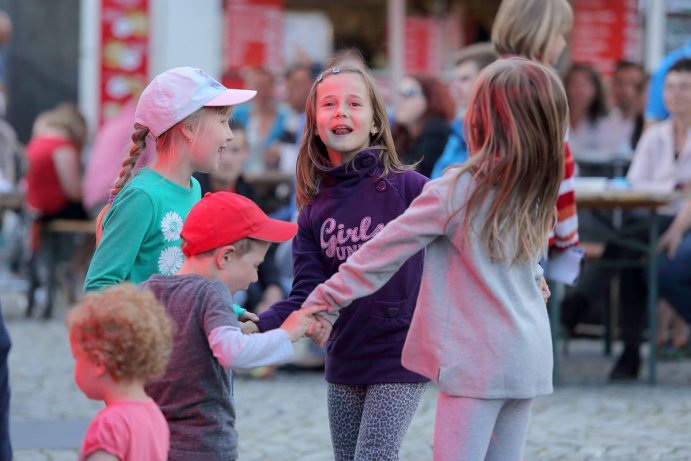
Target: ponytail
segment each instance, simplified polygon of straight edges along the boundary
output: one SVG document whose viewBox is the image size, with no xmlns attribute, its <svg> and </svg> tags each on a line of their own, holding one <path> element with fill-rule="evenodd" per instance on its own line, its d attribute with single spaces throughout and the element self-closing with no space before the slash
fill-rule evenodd
<svg viewBox="0 0 691 461">
<path fill-rule="evenodd" d="M 146 137 L 149 132 L 148 128 L 138 123 L 135 123 L 134 128 L 135 130 L 132 135 L 132 140 L 133 144 L 127 157 L 123 160 L 121 169 L 112 189 L 111 188 L 109 203 L 113 201 L 115 197 L 127 183 L 132 176 L 132 172 L 136 163 L 141 155 L 144 151 L 146 146 Z"/>
<path fill-rule="evenodd" d="M 144 151 L 146 146 L 146 137 L 149 132 L 148 128 L 138 123 L 135 123 L 132 138 L 133 144 L 127 157 L 123 160 L 121 169 L 110 193 L 109 203 L 101 210 L 96 220 L 96 246 L 99 245 L 102 235 L 103 227 L 102 229 L 103 220 L 109 209 L 115 197 L 127 183 L 131 179 L 133 169 L 141 155 Z"/>
</svg>

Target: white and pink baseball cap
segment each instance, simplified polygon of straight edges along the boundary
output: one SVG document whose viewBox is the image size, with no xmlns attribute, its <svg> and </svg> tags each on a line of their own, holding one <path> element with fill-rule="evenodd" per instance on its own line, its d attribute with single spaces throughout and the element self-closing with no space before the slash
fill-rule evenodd
<svg viewBox="0 0 691 461">
<path fill-rule="evenodd" d="M 243 103 L 256 96 L 256 91 L 250 90 L 228 89 L 199 68 L 187 67 L 180 67 L 171 69 L 156 76 L 143 91 L 139 98 L 135 113 L 135 121 L 147 127 L 152 135 L 156 138 L 185 118 L 203 107 L 212 107 L 229 106 Z"/>
</svg>

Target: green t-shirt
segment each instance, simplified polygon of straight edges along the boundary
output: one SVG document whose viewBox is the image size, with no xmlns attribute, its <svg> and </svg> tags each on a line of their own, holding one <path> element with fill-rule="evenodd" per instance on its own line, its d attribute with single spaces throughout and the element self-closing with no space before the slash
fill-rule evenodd
<svg viewBox="0 0 691 461">
<path fill-rule="evenodd" d="M 171 275 L 176 273 L 182 265 L 184 257 L 180 246 L 181 242 L 180 235 L 183 223 L 192 206 L 202 197 L 199 184 L 195 178 L 191 178 L 190 187 L 186 188 L 172 182 L 151 169 L 145 168 L 138 172 L 116 197 L 103 220 L 102 228 L 103 234 L 89 267 L 84 286 L 85 291 L 99 290 L 126 281 L 137 283 L 144 281 L 154 274 Z"/>
</svg>

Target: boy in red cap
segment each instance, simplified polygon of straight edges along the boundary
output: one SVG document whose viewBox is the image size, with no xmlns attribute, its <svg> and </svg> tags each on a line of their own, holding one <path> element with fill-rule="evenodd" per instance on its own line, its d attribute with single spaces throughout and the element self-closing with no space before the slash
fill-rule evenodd
<svg viewBox="0 0 691 461">
<path fill-rule="evenodd" d="M 170 427 L 170 460 L 233 460 L 237 458 L 237 434 L 234 428 L 235 418 L 229 369 L 255 367 L 288 362 L 293 358 L 293 342 L 303 336 L 312 325 L 319 329 L 311 314 L 297 311 L 286 319 L 279 329 L 260 334 L 243 335 L 233 308 L 232 293 L 244 289 L 257 279 L 257 268 L 262 262 L 271 242 L 283 242 L 292 239 L 297 231 L 297 224 L 271 219 L 251 200 L 233 193 L 219 192 L 205 195 L 189 212 L 181 231 L 182 249 L 186 258 L 177 275 L 154 275 L 142 284 L 162 302 L 177 326 L 174 336 L 173 350 L 165 376 L 146 385 L 146 392 L 158 403 Z"/>
</svg>

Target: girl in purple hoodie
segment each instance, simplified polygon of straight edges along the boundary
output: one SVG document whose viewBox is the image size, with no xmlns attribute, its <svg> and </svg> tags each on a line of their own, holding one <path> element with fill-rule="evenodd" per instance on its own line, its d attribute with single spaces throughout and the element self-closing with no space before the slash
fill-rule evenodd
<svg viewBox="0 0 691 461">
<path fill-rule="evenodd" d="M 403 351 L 403 366 L 440 383 L 433 447 L 435 461 L 481 460 L 490 461 L 521 461 L 534 397 L 552 393 L 552 343 L 545 299 L 548 294 L 539 262 L 555 213 L 564 164 L 563 147 L 568 108 L 565 92 L 557 75 L 543 65 L 520 57 L 498 60 L 481 71 L 471 96 L 466 121 L 470 159 L 464 164 L 447 170 L 441 178 L 429 182 L 408 209 L 340 267 L 338 273 L 316 288 L 304 303 L 306 307 L 324 306 L 324 318 L 328 323 L 337 313 L 342 318 L 354 303 L 386 284 L 395 271 L 424 249 L 425 261 L 417 307 Z"/>
<path fill-rule="evenodd" d="M 252 323 L 249 330 L 265 331 L 278 327 L 293 310 L 299 309 L 312 290 L 330 277 L 347 258 L 384 228 L 386 224 L 404 212 L 426 183 L 426 178 L 400 162 L 395 150 L 383 100 L 372 77 L 361 66 L 329 68 L 318 77 L 311 90 L 306 106 L 306 126 L 297 162 L 297 204 L 300 209 L 298 234 L 293 241 L 294 279 L 290 296 L 261 314 L 256 328 Z M 405 263 L 380 290 L 357 301 L 337 319 L 326 347 L 326 379 L 328 383 L 328 408 L 335 460 L 397 460 L 400 446 L 428 380 L 401 365 L 402 348 L 412 317 L 420 285 L 424 253 L 420 251 Z"/>
</svg>

